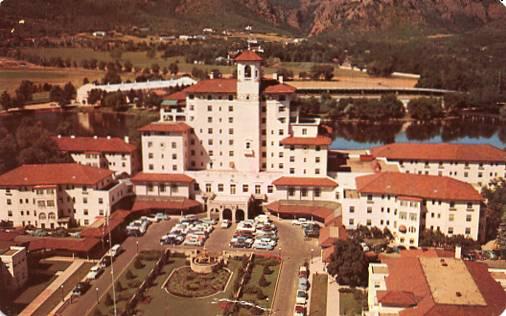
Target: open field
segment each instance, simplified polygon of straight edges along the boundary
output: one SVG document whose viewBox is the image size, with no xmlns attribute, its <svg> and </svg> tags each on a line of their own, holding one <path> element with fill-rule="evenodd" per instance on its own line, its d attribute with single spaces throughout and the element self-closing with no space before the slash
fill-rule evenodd
<svg viewBox="0 0 506 316">
<path fill-rule="evenodd" d="M 6 90 L 11 93 L 13 93 L 22 80 L 29 80 L 37 84 L 41 84 L 46 83 L 62 85 L 70 81 L 73 85 L 77 87 L 82 85 L 82 82 L 85 77 L 92 81 L 101 79 L 104 74 L 100 71 L 86 70 L 73 68 L 69 69 L 49 68 L 38 68 L 34 69 L 0 69 L 0 93 Z"/>
</svg>

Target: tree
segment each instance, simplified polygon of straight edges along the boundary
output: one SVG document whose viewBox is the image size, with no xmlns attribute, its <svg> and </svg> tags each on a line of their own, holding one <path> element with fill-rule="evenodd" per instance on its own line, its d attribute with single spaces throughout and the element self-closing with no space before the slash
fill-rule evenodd
<svg viewBox="0 0 506 316">
<path fill-rule="evenodd" d="M 482 189 L 482 195 L 488 200 L 487 206 L 485 210 L 487 226 L 486 229 L 486 241 L 498 238 L 498 229 L 503 225 L 506 220 L 506 179 L 501 178 L 493 180 L 487 186 Z M 501 229 L 501 235 L 503 238 L 504 230 L 504 225 Z"/>
<path fill-rule="evenodd" d="M 336 278 L 336 281 L 340 284 L 352 286 L 366 286 L 368 278 L 368 262 L 358 241 L 354 240 L 339 240 L 334 244 L 335 249 L 330 262 L 327 267 L 328 273 Z"/>
<path fill-rule="evenodd" d="M 443 111 L 441 103 L 438 99 L 433 98 L 421 97 L 422 98 L 413 99 L 409 101 L 408 106 L 408 111 L 412 118 L 423 121 L 441 117 L 443 115 Z"/>
<path fill-rule="evenodd" d="M 506 121 L 506 106 L 504 105 L 503 105 L 500 110 L 499 112 L 500 116 L 500 118 L 502 121 Z"/>
<path fill-rule="evenodd" d="M 63 91 L 61 87 L 56 85 L 52 87 L 50 91 L 49 96 L 50 101 L 60 103 L 63 97 Z"/>
<path fill-rule="evenodd" d="M 14 153 L 17 153 L 17 145 L 16 141 L 14 137 L 6 128 L 0 127 L 0 174 L 15 167 L 17 165 L 16 156 Z"/>
<path fill-rule="evenodd" d="M 102 81 L 103 84 L 114 84 L 121 83 L 121 81 L 122 81 L 120 76 L 116 71 L 116 70 L 111 69 L 107 71 Z"/>
<path fill-rule="evenodd" d="M 152 64 L 151 69 L 154 74 L 158 74 L 160 71 L 160 67 L 157 63 L 153 63 L 155 64 Z"/>
<path fill-rule="evenodd" d="M 393 94 L 386 94 L 388 95 L 383 95 L 381 96 L 379 104 L 381 108 L 382 112 L 384 112 L 384 118 L 400 118 L 404 117 L 405 113 L 405 109 L 403 103 Z"/>
<path fill-rule="evenodd" d="M 302 72 L 299 72 L 299 79 L 305 80 L 306 78 L 307 80 L 308 74 L 308 73 L 304 71 L 300 71 Z"/>
<path fill-rule="evenodd" d="M 19 106 L 23 105 L 25 102 L 32 101 L 33 99 L 33 93 L 35 92 L 35 88 L 36 88 L 33 82 L 27 80 L 23 80 L 20 84 L 18 88 L 16 90 L 16 105 Z"/>
<path fill-rule="evenodd" d="M 13 101 L 10 95 L 7 91 L 4 91 L 0 97 L 0 104 L 3 110 L 8 110 L 13 105 Z"/>
<path fill-rule="evenodd" d="M 150 49 L 146 52 L 146 56 L 150 59 L 154 59 L 156 56 L 156 48 L 152 48 Z"/>
<path fill-rule="evenodd" d="M 83 85 L 89 84 L 90 82 L 88 78 L 86 76 L 83 80 Z"/>
<path fill-rule="evenodd" d="M 121 110 L 125 107 L 126 103 L 126 99 L 122 92 L 118 91 L 114 92 L 107 93 L 102 100 L 101 105 L 112 108 L 113 110 L 117 111 Z"/>
<path fill-rule="evenodd" d="M 133 67 L 132 63 L 128 60 L 127 59 L 124 63 L 123 67 L 125 72 L 131 72 Z"/>
<path fill-rule="evenodd" d="M 71 82 L 67 82 L 69 83 L 66 83 L 63 89 L 62 99 L 60 104 L 61 106 L 69 104 L 71 101 L 71 100 L 75 98 L 77 92 L 75 88 Z"/>
<path fill-rule="evenodd" d="M 169 65 L 169 70 L 171 74 L 175 75 L 179 72 L 179 68 L 177 63 L 174 62 Z"/>
<path fill-rule="evenodd" d="M 99 89 L 92 89 L 92 90 L 88 92 L 88 104 L 95 104 L 102 99 L 103 95 L 103 91 Z"/>
<path fill-rule="evenodd" d="M 191 72 L 192 76 L 201 80 L 206 79 L 207 77 L 207 72 L 204 70 L 200 68 L 194 67 Z"/>
<path fill-rule="evenodd" d="M 282 76 L 284 80 L 292 80 L 294 75 L 292 71 L 285 68 L 278 68 L 276 71 L 276 72 L 278 76 Z"/>
</svg>

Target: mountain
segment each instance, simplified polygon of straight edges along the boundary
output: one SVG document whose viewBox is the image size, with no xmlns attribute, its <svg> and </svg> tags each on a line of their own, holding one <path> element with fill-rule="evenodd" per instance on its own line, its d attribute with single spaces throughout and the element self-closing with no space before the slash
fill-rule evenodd
<svg viewBox="0 0 506 316">
<path fill-rule="evenodd" d="M 32 31 L 86 31 L 100 29 L 127 29 L 132 25 L 149 27 L 158 32 L 170 32 L 195 31 L 207 27 L 222 29 L 242 29 L 247 25 L 252 25 L 255 30 L 302 35 L 316 35 L 323 32 L 348 30 L 369 31 L 380 31 L 403 27 L 427 29 L 434 32 L 460 32 L 483 26 L 493 22 L 506 20 L 506 8 L 497 0 L 106 0 L 4 0 L 0 6 L 0 26 L 11 27 L 20 19 L 37 26 Z"/>
</svg>

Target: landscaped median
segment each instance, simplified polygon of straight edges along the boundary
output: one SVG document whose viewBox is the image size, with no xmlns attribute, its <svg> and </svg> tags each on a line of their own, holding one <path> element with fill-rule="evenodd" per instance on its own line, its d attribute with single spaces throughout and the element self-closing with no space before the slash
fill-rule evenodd
<svg viewBox="0 0 506 316">
<path fill-rule="evenodd" d="M 326 316 L 327 302 L 328 274 L 314 274 L 312 279 L 311 288 L 311 295 L 310 308 L 309 315 L 314 316 Z"/>
<path fill-rule="evenodd" d="M 156 263 L 161 261 L 162 253 L 157 251 L 144 251 L 139 253 L 136 257 L 124 271 L 117 280 L 115 284 L 117 313 L 122 314 L 126 312 L 129 307 L 135 306 L 136 302 L 132 300 L 144 282 L 149 283 L 148 277 L 152 271 L 156 272 Z M 95 308 L 92 314 L 97 316 L 102 315 L 113 315 L 114 311 L 112 287 L 111 287 L 106 295 L 101 299 L 99 303 Z M 152 274 L 154 278 L 156 273 Z M 145 284 L 146 286 L 150 284 Z"/>
</svg>

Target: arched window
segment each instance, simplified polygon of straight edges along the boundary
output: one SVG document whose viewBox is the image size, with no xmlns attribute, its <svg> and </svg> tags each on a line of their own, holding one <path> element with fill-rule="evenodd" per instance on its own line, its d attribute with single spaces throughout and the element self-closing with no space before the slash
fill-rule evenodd
<svg viewBox="0 0 506 316">
<path fill-rule="evenodd" d="M 39 216 L 39 220 L 46 220 L 46 214 L 44 213 L 40 213 Z"/>
<path fill-rule="evenodd" d="M 50 220 L 54 220 L 56 217 L 54 212 L 50 212 L 48 215 L 48 217 Z"/>
<path fill-rule="evenodd" d="M 251 69 L 250 65 L 246 65 L 245 68 L 245 78 L 251 78 Z"/>
</svg>

